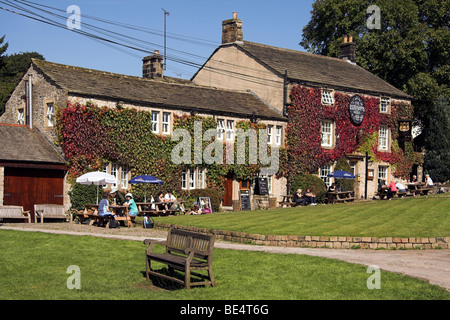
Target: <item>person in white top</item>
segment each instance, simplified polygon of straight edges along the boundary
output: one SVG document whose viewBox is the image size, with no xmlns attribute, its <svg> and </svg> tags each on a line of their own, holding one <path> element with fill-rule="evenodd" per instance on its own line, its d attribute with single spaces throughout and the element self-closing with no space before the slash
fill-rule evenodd
<svg viewBox="0 0 450 320">
<path fill-rule="evenodd" d="M 429 186 L 433 186 L 433 182 L 429 175 L 430 174 L 426 174 L 425 178 L 426 177 L 425 181 L 426 179 L 426 184 L 427 188 Z"/>
<path fill-rule="evenodd" d="M 176 198 L 172 193 L 170 190 L 166 195 L 165 193 L 164 200 L 167 201 L 175 201 L 176 199 Z"/>
</svg>

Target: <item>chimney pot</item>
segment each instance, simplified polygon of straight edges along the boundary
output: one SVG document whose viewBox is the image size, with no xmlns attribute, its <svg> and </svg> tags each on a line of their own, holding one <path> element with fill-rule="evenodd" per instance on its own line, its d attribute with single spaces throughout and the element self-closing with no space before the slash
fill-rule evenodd
<svg viewBox="0 0 450 320">
<path fill-rule="evenodd" d="M 237 12 L 233 12 L 233 19 L 237 19 Z"/>
<path fill-rule="evenodd" d="M 222 44 L 229 43 L 231 43 L 239 41 L 243 41 L 242 21 L 241 20 L 237 18 L 237 12 L 233 12 L 233 19 L 230 19 L 222 21 Z"/>
<path fill-rule="evenodd" d="M 353 42 L 353 38 L 354 37 L 350 36 L 349 35 L 348 42 Z"/>
</svg>

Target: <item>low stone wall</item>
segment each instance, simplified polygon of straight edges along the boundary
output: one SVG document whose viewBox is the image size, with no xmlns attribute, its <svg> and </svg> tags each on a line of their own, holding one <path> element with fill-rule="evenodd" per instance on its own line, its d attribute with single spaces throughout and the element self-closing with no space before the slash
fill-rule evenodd
<svg viewBox="0 0 450 320">
<path fill-rule="evenodd" d="M 404 238 L 394 237 L 387 237 L 383 238 L 373 237 L 318 236 L 286 235 L 265 235 L 231 231 L 218 230 L 170 224 L 156 223 L 154 227 L 165 229 L 176 228 L 195 232 L 206 233 L 215 233 L 218 240 L 222 240 L 247 244 L 274 246 L 295 247 L 327 248 L 346 249 L 357 248 L 380 249 L 450 249 L 450 237 L 435 237 L 431 238 L 413 237 Z"/>
</svg>

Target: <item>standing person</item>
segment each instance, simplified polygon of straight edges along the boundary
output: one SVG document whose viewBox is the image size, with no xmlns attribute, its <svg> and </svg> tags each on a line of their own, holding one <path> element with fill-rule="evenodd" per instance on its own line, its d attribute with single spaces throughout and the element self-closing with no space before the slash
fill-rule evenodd
<svg viewBox="0 0 450 320">
<path fill-rule="evenodd" d="M 426 174 L 425 179 L 425 184 L 426 182 L 425 186 L 427 187 L 429 187 L 433 186 L 433 182 L 429 175 L 430 174 Z"/>
<path fill-rule="evenodd" d="M 129 216 L 137 216 L 138 212 L 138 209 L 136 204 L 131 193 L 128 193 L 125 195 L 126 201 L 124 204 L 124 206 L 128 207 L 128 212 Z"/>
<path fill-rule="evenodd" d="M 297 189 L 296 193 L 293 196 L 293 200 L 296 204 L 297 205 L 305 206 L 306 204 L 306 202 L 304 198 L 303 200 L 302 189 Z"/>
<path fill-rule="evenodd" d="M 397 190 L 396 185 L 394 181 L 391 181 L 388 187 L 388 200 L 392 200 L 393 195 L 397 193 Z"/>
<path fill-rule="evenodd" d="M 316 196 L 315 194 L 311 192 L 310 188 L 307 188 L 305 192 L 304 196 L 306 203 L 310 203 L 312 206 L 316 206 L 317 205 L 316 200 Z"/>
</svg>

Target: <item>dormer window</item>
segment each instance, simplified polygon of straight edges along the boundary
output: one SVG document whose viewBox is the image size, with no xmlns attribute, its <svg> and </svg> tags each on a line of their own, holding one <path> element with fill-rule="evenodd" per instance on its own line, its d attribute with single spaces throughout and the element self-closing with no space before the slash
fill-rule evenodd
<svg viewBox="0 0 450 320">
<path fill-rule="evenodd" d="M 382 97 L 380 100 L 380 113 L 389 113 L 390 105 L 390 98 Z"/>
<path fill-rule="evenodd" d="M 333 90 L 322 89 L 322 104 L 327 105 L 333 105 L 334 103 L 334 95 Z"/>
</svg>

